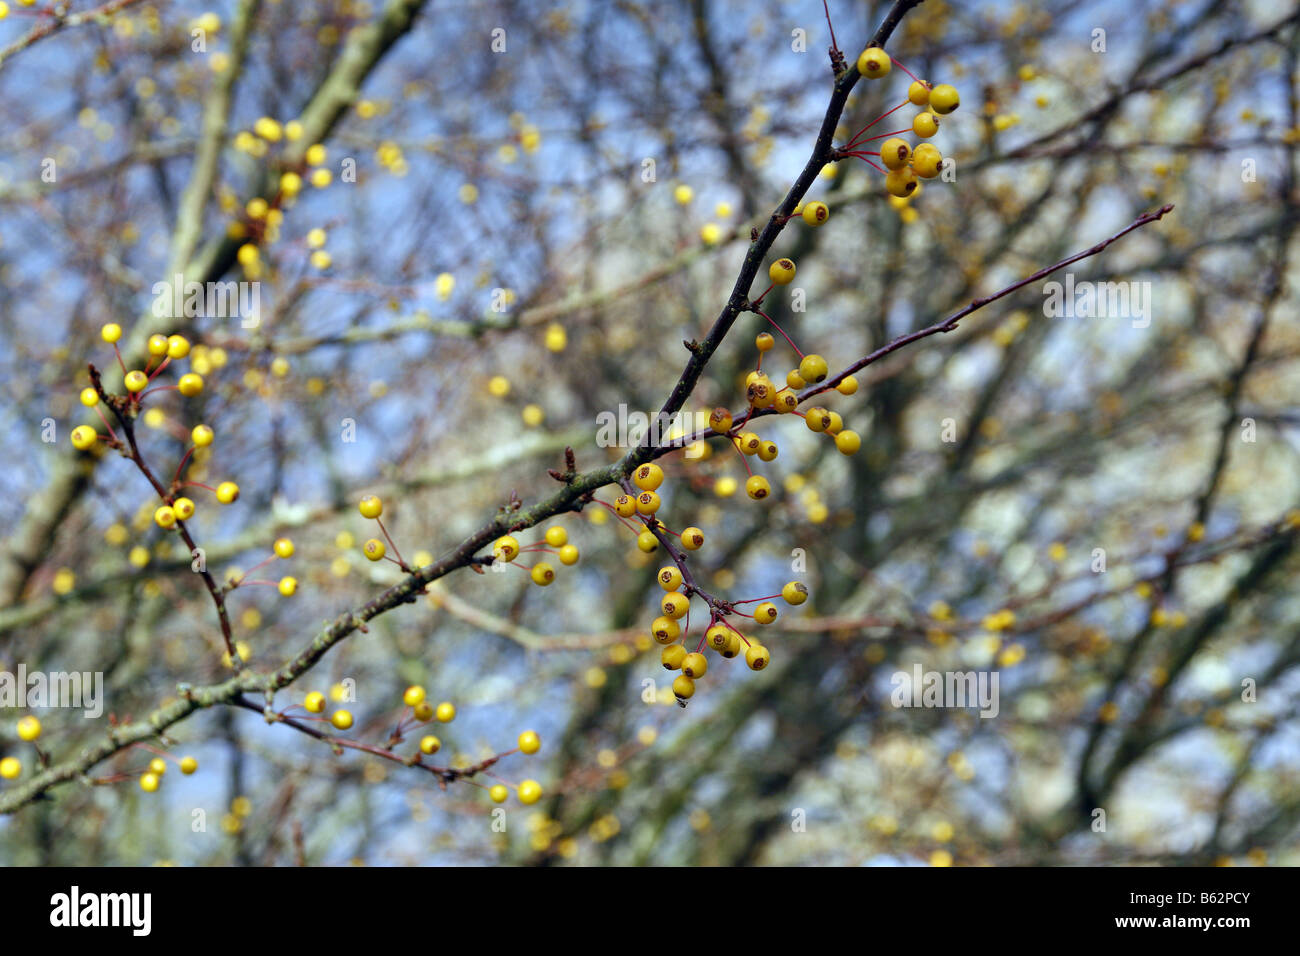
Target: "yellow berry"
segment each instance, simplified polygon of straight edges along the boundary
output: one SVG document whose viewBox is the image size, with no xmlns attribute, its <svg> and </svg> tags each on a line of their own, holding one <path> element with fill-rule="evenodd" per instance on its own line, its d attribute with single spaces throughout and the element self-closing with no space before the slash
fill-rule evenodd
<svg viewBox="0 0 1300 956">
<path fill-rule="evenodd" d="M 520 802 L 526 805 L 531 805 L 536 803 L 541 799 L 543 791 L 540 785 L 537 781 L 529 779 L 523 781 L 519 784 L 517 792 Z"/>
<path fill-rule="evenodd" d="M 161 356 L 166 354 L 168 350 L 168 336 L 160 334 L 155 334 L 150 336 L 147 342 L 147 349 L 150 355 L 156 357 Z"/>
<path fill-rule="evenodd" d="M 139 784 L 142 790 L 148 793 L 152 793 L 158 790 L 160 782 L 157 774 L 150 772 L 146 772 L 140 777 Z"/>
<path fill-rule="evenodd" d="M 782 591 L 782 596 L 786 603 L 795 606 L 803 604 L 807 600 L 809 593 L 807 586 L 801 582 L 796 581 L 792 581 L 784 585 Z"/>
<path fill-rule="evenodd" d="M 718 651 L 722 650 L 727 646 L 731 634 L 733 633 L 730 628 L 723 624 L 719 623 L 709 627 L 706 632 L 706 641 L 713 648 Z"/>
<path fill-rule="evenodd" d="M 559 549 L 558 556 L 562 564 L 569 566 L 576 564 L 580 557 L 579 549 L 575 546 L 571 544 L 566 544 Z"/>
<path fill-rule="evenodd" d="M 749 497 L 754 500 L 762 500 L 768 497 L 772 491 L 768 481 L 765 477 L 758 475 L 752 475 L 746 482 L 746 491 Z"/>
<path fill-rule="evenodd" d="M 7 779 L 15 779 L 21 774 L 22 766 L 20 759 L 12 757 L 6 757 L 0 760 L 0 777 Z"/>
<path fill-rule="evenodd" d="M 803 389 L 807 384 L 800 375 L 797 369 L 790 371 L 787 375 L 786 379 L 788 387 L 795 390 Z"/>
<path fill-rule="evenodd" d="M 424 735 L 420 741 L 420 749 L 423 754 L 430 755 L 437 753 L 441 747 L 441 742 L 438 737 L 431 735 Z"/>
<path fill-rule="evenodd" d="M 761 443 L 757 456 L 764 462 L 769 462 L 775 459 L 778 455 L 779 450 L 775 442 L 768 440 Z"/>
<path fill-rule="evenodd" d="M 456 709 L 454 704 L 445 701 L 438 704 L 435 710 L 435 715 L 437 720 L 442 723 L 450 723 L 456 717 Z"/>
<path fill-rule="evenodd" d="M 807 383 L 819 383 L 825 379 L 829 370 L 826 360 L 818 354 L 809 354 L 804 356 L 800 363 L 799 370 L 800 377 Z"/>
<path fill-rule="evenodd" d="M 384 558 L 386 554 L 386 545 L 381 541 L 373 538 L 367 540 L 363 545 L 363 553 L 367 559 L 374 561 L 378 561 Z"/>
<path fill-rule="evenodd" d="M 850 395 L 855 394 L 859 386 L 857 379 L 853 375 L 848 375 L 835 386 L 837 391 L 844 395 Z"/>
<path fill-rule="evenodd" d="M 79 398 L 82 404 L 87 407 L 93 407 L 97 405 L 99 401 L 99 395 L 93 387 L 86 387 L 80 393 Z"/>
<path fill-rule="evenodd" d="M 122 334 L 122 330 L 120 325 L 116 323 L 106 323 L 101 328 L 101 337 L 104 342 L 112 344 L 120 340 Z"/>
<path fill-rule="evenodd" d="M 792 388 L 784 388 L 777 392 L 772 406 L 778 413 L 785 414 L 790 414 L 797 410 L 799 403 L 799 399 L 797 394 Z"/>
<path fill-rule="evenodd" d="M 960 101 L 958 91 L 952 86 L 948 84 L 941 84 L 931 89 L 929 104 L 937 114 L 946 115 L 958 108 Z"/>
<path fill-rule="evenodd" d="M 137 370 L 133 370 L 126 373 L 124 377 L 124 384 L 127 390 L 133 393 L 138 393 L 144 390 L 147 386 L 149 381 L 148 377 L 143 371 Z"/>
<path fill-rule="evenodd" d="M 892 68 L 890 57 L 884 50 L 878 47 L 867 47 L 859 56 L 857 62 L 857 70 L 864 78 L 871 79 L 881 78 L 889 74 Z"/>
<path fill-rule="evenodd" d="M 725 434 L 732 428 L 733 420 L 729 410 L 720 407 L 714 409 L 710 416 L 709 423 L 711 429 L 719 434 Z"/>
<path fill-rule="evenodd" d="M 166 761 L 160 757 L 155 757 L 150 761 L 149 768 L 152 773 L 161 776 L 165 774 L 167 767 Z"/>
<path fill-rule="evenodd" d="M 911 148 L 906 141 L 897 137 L 886 140 L 882 145 L 880 153 L 882 161 L 889 170 L 899 170 L 906 165 L 911 155 Z"/>
<path fill-rule="evenodd" d="M 191 775 L 197 771 L 198 767 L 198 763 L 196 759 L 191 756 L 184 756 L 180 762 L 180 769 L 183 775 Z"/>
<path fill-rule="evenodd" d="M 650 530 L 641 532 L 638 536 L 637 543 L 639 549 L 645 553 L 652 553 L 658 549 L 659 545 L 658 539 Z"/>
<path fill-rule="evenodd" d="M 154 521 L 159 527 L 166 528 L 170 528 L 174 526 L 176 522 L 176 516 L 172 506 L 163 505 L 156 509 L 154 513 Z"/>
<path fill-rule="evenodd" d="M 40 736 L 42 729 L 39 719 L 34 716 L 29 715 L 21 718 L 17 723 L 17 735 L 22 741 L 29 742 L 36 740 Z"/>
<path fill-rule="evenodd" d="M 913 105 L 922 106 L 928 105 L 930 97 L 930 87 L 921 81 L 914 81 L 909 85 L 908 92 L 908 99 Z"/>
<path fill-rule="evenodd" d="M 750 405 L 757 409 L 761 409 L 769 407 L 774 403 L 776 389 L 766 375 L 759 375 L 747 387 L 746 398 Z"/>
<path fill-rule="evenodd" d="M 770 661 L 770 652 L 764 647 L 755 643 L 751 643 L 745 653 L 746 662 L 750 669 L 757 671 L 765 668 Z"/>
<path fill-rule="evenodd" d="M 806 225 L 813 226 L 819 226 L 827 221 L 829 217 L 829 208 L 825 203 L 818 201 L 813 201 L 804 206 L 801 216 Z"/>
<path fill-rule="evenodd" d="M 835 435 L 842 429 L 843 424 L 841 416 L 835 412 L 831 411 L 826 413 L 829 421 L 825 430 L 828 434 Z"/>
<path fill-rule="evenodd" d="M 211 445 L 215 437 L 213 429 L 209 426 L 205 424 L 199 424 L 194 427 L 191 432 L 191 439 L 196 447 L 205 447 Z"/>
<path fill-rule="evenodd" d="M 636 509 L 640 514 L 647 515 L 652 515 L 661 507 L 661 500 L 657 493 L 652 491 L 643 491 L 635 498 Z"/>
<path fill-rule="evenodd" d="M 886 188 L 890 195 L 898 197 L 906 197 L 912 195 L 916 190 L 918 186 L 917 176 L 909 166 L 899 169 L 891 170 L 885 177 Z"/>
<path fill-rule="evenodd" d="M 660 569 L 657 576 L 657 580 L 661 587 L 666 591 L 675 591 L 681 586 L 683 578 L 682 574 L 679 568 L 673 565 L 669 565 Z"/>
<path fill-rule="evenodd" d="M 541 586 L 546 586 L 553 582 L 555 578 L 555 572 L 552 566 L 546 562 L 539 562 L 532 567 L 530 574 L 533 582 Z"/>
<path fill-rule="evenodd" d="M 661 661 L 665 669 L 672 670 L 679 670 L 683 661 L 687 656 L 687 652 L 681 644 L 671 644 L 665 647 L 661 653 Z"/>
<path fill-rule="evenodd" d="M 660 616 L 655 619 L 651 626 L 652 635 L 657 642 L 663 644 L 668 644 L 680 637 L 680 626 L 673 618 L 666 616 Z"/>
<path fill-rule="evenodd" d="M 756 609 L 754 617 L 758 623 L 769 624 L 776 620 L 778 616 L 778 609 L 774 603 L 769 601 L 761 603 Z"/>
<path fill-rule="evenodd" d="M 620 495 L 614 499 L 614 508 L 616 513 L 622 517 L 630 517 L 636 513 L 636 502 L 634 497 L 627 495 Z"/>
<path fill-rule="evenodd" d="M 435 714 L 434 705 L 426 699 L 413 707 L 413 715 L 418 721 L 426 723 L 433 719 Z"/>
<path fill-rule="evenodd" d="M 755 345 L 760 352 L 765 352 L 773 348 L 775 344 L 775 339 L 770 333 L 764 332 L 757 335 L 755 341 Z"/>
<path fill-rule="evenodd" d="M 795 262 L 788 258 L 782 258 L 773 262 L 769 268 L 769 277 L 775 285 L 787 285 L 793 280 L 796 270 Z"/>
<path fill-rule="evenodd" d="M 522 753 L 531 755 L 537 753 L 541 747 L 541 741 L 539 736 L 536 732 L 529 730 L 520 734 L 517 741 L 518 748 Z"/>
<path fill-rule="evenodd" d="M 275 540 L 273 544 L 273 550 L 277 557 L 284 559 L 292 557 L 295 552 L 295 547 L 291 539 L 283 537 Z"/>
<path fill-rule="evenodd" d="M 352 727 L 353 723 L 353 716 L 350 711 L 341 709 L 334 712 L 330 718 L 331 724 L 336 728 L 340 730 L 346 730 Z"/>
<path fill-rule="evenodd" d="M 314 691 L 307 694 L 304 700 L 304 706 L 307 711 L 314 714 L 322 713 L 325 710 L 327 702 L 324 693 Z"/>
<path fill-rule="evenodd" d="M 919 177 L 927 179 L 937 177 L 942 170 L 943 160 L 941 152 L 932 143 L 921 143 L 915 149 L 912 159 L 912 169 Z"/>
<path fill-rule="evenodd" d="M 424 687 L 417 685 L 412 685 L 405 690 L 403 696 L 403 701 L 406 706 L 414 707 L 426 699 L 426 693 Z"/>
<path fill-rule="evenodd" d="M 939 126 L 938 118 L 930 112 L 922 112 L 917 114 L 913 121 L 912 128 L 914 135 L 926 139 L 933 137 L 937 133 Z"/>
<path fill-rule="evenodd" d="M 184 521 L 192 517 L 195 511 L 195 504 L 192 499 L 183 496 L 175 499 L 171 506 L 177 519 Z"/>
<path fill-rule="evenodd" d="M 82 425 L 73 429 L 70 435 L 71 442 L 76 449 L 84 451 L 94 446 L 98 439 L 95 429 L 89 426 Z"/>
<path fill-rule="evenodd" d="M 664 479 L 664 474 L 659 465 L 652 463 L 646 463 L 637 467 L 632 474 L 632 481 L 640 490 L 653 492 L 661 485 Z"/>
<path fill-rule="evenodd" d="M 518 555 L 520 551 L 519 543 L 513 536 L 505 535 L 496 540 L 493 547 L 493 555 L 495 559 L 508 563 L 513 561 Z"/>
<path fill-rule="evenodd" d="M 548 545 L 553 548 L 559 548 L 566 544 L 568 540 L 566 528 L 556 525 L 548 528 L 545 532 L 545 540 Z"/>
<path fill-rule="evenodd" d="M 509 791 L 505 785 L 501 784 L 497 784 L 490 787 L 488 792 L 491 800 L 496 803 L 504 803 L 508 797 Z"/>
<path fill-rule="evenodd" d="M 295 595 L 298 583 L 296 578 L 292 576 L 286 576 L 281 578 L 277 585 L 279 592 L 282 596 L 289 597 Z"/>
<path fill-rule="evenodd" d="M 835 441 L 837 448 L 842 454 L 849 455 L 855 454 L 859 449 L 861 445 L 861 440 L 859 435 L 855 432 L 851 430 L 844 430 L 835 435 Z"/>
<path fill-rule="evenodd" d="M 704 544 L 705 538 L 704 533 L 698 528 L 693 526 L 685 529 L 681 532 L 681 542 L 684 549 L 693 551 L 699 549 Z"/>
<path fill-rule="evenodd" d="M 697 653 L 690 653 L 683 660 L 681 667 L 682 673 L 687 677 L 693 680 L 701 678 L 707 672 L 707 660 L 703 654 Z"/>
<path fill-rule="evenodd" d="M 383 512 L 383 504 L 381 499 L 374 495 L 367 495 L 362 498 L 359 503 L 359 511 L 362 516 L 369 519 L 375 519 L 380 517 Z"/>
<path fill-rule="evenodd" d="M 178 384 L 178 389 L 182 395 L 189 397 L 193 397 L 201 393 L 204 386 L 204 382 L 201 376 L 196 373 L 188 373 L 180 377 Z"/>
<path fill-rule="evenodd" d="M 664 595 L 661 602 L 661 609 L 664 617 L 677 620 L 685 616 L 689 609 L 690 601 L 686 595 L 678 591 L 671 591 Z"/>
<path fill-rule="evenodd" d="M 689 677 L 683 674 L 675 678 L 672 684 L 672 688 L 675 696 L 679 701 L 689 700 L 694 695 L 695 689 L 694 681 Z"/>
<path fill-rule="evenodd" d="M 239 498 L 240 490 L 238 485 L 232 481 L 227 481 L 219 484 L 217 488 L 216 495 L 219 502 L 223 504 L 230 504 Z"/>
</svg>

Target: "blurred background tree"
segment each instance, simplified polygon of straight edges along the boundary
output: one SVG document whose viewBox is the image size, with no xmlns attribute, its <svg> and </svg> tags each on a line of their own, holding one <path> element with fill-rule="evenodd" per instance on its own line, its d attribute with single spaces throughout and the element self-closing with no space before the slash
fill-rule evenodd
<svg viewBox="0 0 1300 956">
<path fill-rule="evenodd" d="M 145 794 L 133 782 L 151 755 L 133 747 L 93 768 L 103 787 L 67 782 L 0 822 L 0 859 L 25 864 L 511 863 L 1059 864 L 1117 862 L 1297 862 L 1300 608 L 1294 596 L 1300 370 L 1291 259 L 1296 216 L 1298 8 L 1273 2 L 926 3 L 905 17 L 888 49 L 917 76 L 958 86 L 963 102 L 935 138 L 956 172 L 905 203 L 889 199 L 878 173 L 857 160 L 830 165 L 810 194 L 833 210 L 825 228 L 788 227 L 772 252 L 795 258 L 806 310 L 774 292 L 769 312 L 805 350 L 826 354 L 834 369 L 1112 234 L 1143 212 L 1174 202 L 1175 213 L 1069 269 L 1075 280 L 1150 291 L 1150 316 L 1052 316 L 1040 282 L 865 370 L 856 396 L 828 401 L 864 439 L 851 459 L 792 420 L 765 419 L 758 430 L 782 445 L 766 503 L 726 494 L 745 467 L 719 443 L 704 461 L 666 457 L 665 520 L 710 535 L 694 566 L 708 586 L 735 599 L 770 594 L 797 576 L 814 595 L 764 632 L 774 660 L 761 674 L 718 661 L 686 710 L 675 705 L 649 633 L 659 565 L 599 506 L 562 520 L 583 561 L 543 590 L 522 575 L 457 572 L 342 642 L 276 702 L 354 685 L 355 738 L 383 742 L 412 683 L 460 710 L 439 732 L 447 759 L 462 766 L 509 748 L 525 727 L 541 733 L 541 754 L 505 757 L 493 772 L 543 782 L 541 804 L 509 804 L 501 832 L 479 778 L 440 790 L 427 774 L 320 743 L 233 706 L 204 710 L 169 730 L 170 752 L 196 755 L 201 770 Z M 627 451 L 595 445 L 601 412 L 657 409 L 730 292 L 747 247 L 807 160 L 832 86 L 822 3 L 719 0 L 520 2 L 249 0 L 213 5 L 115 1 L 54 19 L 47 4 L 10 3 L 0 26 L 0 322 L 9 468 L 0 473 L 0 666 L 104 672 L 107 714 L 49 710 L 40 744 L 57 762 L 192 685 L 228 678 L 214 608 L 173 537 L 153 526 L 151 490 L 126 460 L 78 458 L 68 445 L 88 364 L 114 365 L 98 327 L 120 321 L 135 351 L 152 332 L 189 334 L 209 385 L 193 403 L 165 392 L 140 421 L 145 453 L 168 472 L 195 420 L 218 433 L 192 477 L 241 483 L 237 505 L 201 503 L 193 527 L 218 578 L 261 561 L 278 534 L 294 538 L 298 595 L 242 588 L 227 603 L 254 670 L 279 667 L 331 619 L 401 579 L 395 567 L 363 560 L 359 495 L 382 494 L 387 525 L 405 555 L 444 556 L 511 500 L 549 496 L 567 444 L 587 470 Z M 180 272 L 189 280 L 258 280 L 260 321 L 153 316 L 153 285 Z M 895 674 L 996 670 L 1000 712 L 894 707 Z M 687 407 L 739 406 L 762 319 L 742 315 Z M 897 104 L 908 81 L 900 72 L 854 90 L 837 143 Z M 887 3 L 829 3 L 829 14 L 850 63 L 886 13 Z M 282 168 L 306 163 L 297 202 L 250 219 L 248 201 L 274 195 Z M 0 749 L 36 764 L 5 709 Z M 252 230 L 270 230 L 252 266 L 237 259 Z"/>
</svg>

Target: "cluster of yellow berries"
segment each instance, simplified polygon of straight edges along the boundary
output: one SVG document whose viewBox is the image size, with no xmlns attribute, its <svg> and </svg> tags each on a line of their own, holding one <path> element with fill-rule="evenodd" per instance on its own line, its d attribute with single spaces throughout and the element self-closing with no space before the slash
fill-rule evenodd
<svg viewBox="0 0 1300 956">
<path fill-rule="evenodd" d="M 553 553 L 562 565 L 569 566 L 577 564 L 580 559 L 580 552 L 576 545 L 569 542 L 567 530 L 562 525 L 552 525 L 544 531 L 543 541 L 522 547 L 515 536 L 507 534 L 494 541 L 492 552 L 493 560 L 512 565 L 521 554 L 536 553 Z M 519 564 L 529 572 L 532 581 L 539 586 L 549 586 L 556 578 L 556 569 L 549 561 L 541 560 L 529 567 Z"/>
<path fill-rule="evenodd" d="M 755 456 L 764 462 L 776 459 L 779 449 L 775 442 L 763 439 L 752 430 L 741 430 L 755 411 L 769 409 L 779 414 L 795 414 L 803 417 L 809 430 L 832 437 L 838 450 L 845 455 L 855 454 L 862 444 L 858 433 L 844 429 L 841 415 L 820 406 L 799 413 L 799 390 L 825 381 L 829 374 L 829 366 L 824 357 L 814 353 L 802 355 L 798 366 L 787 373 L 784 386 L 778 386 L 762 369 L 762 357 L 776 345 L 771 333 L 763 332 L 756 336 L 755 343 L 759 353 L 759 365 L 746 377 L 746 397 L 750 412 L 738 425 L 727 408 L 717 408 L 710 414 L 710 426 L 716 433 L 727 436 L 743 456 Z M 787 258 L 773 263 L 769 271 L 775 284 L 785 284 L 794 271 L 794 263 Z M 752 475 L 745 485 L 750 498 L 761 500 L 771 492 L 767 479 Z M 858 389 L 857 379 L 850 374 L 834 386 L 841 395 L 853 395 Z"/>
<path fill-rule="evenodd" d="M 142 790 L 149 793 L 156 792 L 167 769 L 167 759 L 160 755 L 152 758 L 147 769 L 139 778 L 139 784 Z M 15 732 L 21 741 L 33 743 L 42 735 L 42 725 L 37 717 L 30 715 L 18 719 Z M 19 758 L 10 756 L 0 759 L 0 779 L 16 779 L 22 773 L 22 764 Z M 198 770 L 198 761 L 189 755 L 176 761 L 182 773 L 189 776 Z"/>
<path fill-rule="evenodd" d="M 38 718 L 29 714 L 17 720 L 16 733 L 20 740 L 26 742 L 34 742 L 41 736 L 42 726 Z M 11 755 L 0 760 L 0 778 L 7 779 L 15 779 L 22 773 L 22 763 L 20 759 Z"/>
<path fill-rule="evenodd" d="M 159 374 L 172 363 L 191 356 L 191 344 L 183 335 L 153 334 L 147 341 L 148 362 L 145 368 L 126 371 L 122 377 L 129 407 L 138 408 L 150 392 L 146 391 Z M 196 509 L 195 502 L 187 496 L 169 494 L 161 505 L 153 511 L 153 520 L 160 528 L 170 529 L 192 518 Z M 103 438 L 91 425 L 79 425 L 70 434 L 71 444 L 79 451 L 93 451 Z M 174 388 L 186 397 L 195 397 L 203 391 L 205 383 L 202 375 L 192 371 L 181 375 L 174 386 L 160 386 L 160 390 Z M 186 454 L 182 464 L 196 451 L 210 447 L 215 439 L 215 432 L 209 425 L 200 423 L 192 428 L 190 436 L 193 446 Z M 110 443 L 117 447 L 116 436 L 100 408 L 100 395 L 94 387 L 84 387 L 79 394 L 81 405 L 95 409 L 109 430 Z M 214 488 L 189 482 L 212 491 L 219 503 L 232 504 L 239 497 L 240 487 L 233 481 L 223 481 Z M 120 364 L 122 358 L 118 345 L 123 333 L 119 323 L 107 323 L 102 326 L 100 332 L 103 342 L 113 345 Z"/>
<path fill-rule="evenodd" d="M 726 620 L 726 614 L 715 611 L 703 638 L 694 651 L 688 651 L 679 621 L 688 613 L 690 602 L 690 590 L 683 588 L 683 576 L 679 566 L 669 565 L 660 569 L 656 579 L 665 592 L 660 605 L 661 614 L 651 625 L 653 638 L 664 646 L 660 660 L 666 669 L 680 672 L 673 680 L 672 688 L 679 705 L 684 707 L 695 694 L 695 682 L 704 676 L 708 669 L 708 660 L 701 651 L 706 645 L 728 661 L 743 652 L 748 668 L 758 671 L 767 667 L 771 659 L 770 651 L 755 638 L 743 634 Z M 792 580 L 783 587 L 780 597 L 791 606 L 803 605 L 809 593 L 805 584 Z M 760 598 L 752 618 L 760 625 L 772 624 L 780 614 L 777 607 L 769 598 Z"/>
<path fill-rule="evenodd" d="M 281 171 L 277 188 L 271 198 L 253 197 L 244 205 L 243 215 L 228 224 L 227 235 L 234 240 L 244 240 L 236 251 L 236 258 L 248 279 L 255 280 L 262 276 L 262 247 L 278 241 L 285 210 L 293 205 L 307 183 L 317 189 L 324 189 L 333 182 L 333 173 L 325 166 L 329 153 L 322 143 L 314 143 L 303 151 L 302 160 Z M 300 121 L 292 120 L 284 124 L 264 115 L 255 122 L 251 131 L 240 131 L 234 138 L 234 148 L 258 158 L 265 156 L 270 145 L 286 140 L 291 143 L 301 140 L 304 130 Z M 307 245 L 312 250 L 308 259 L 314 268 L 324 271 L 332 266 L 332 257 L 325 248 L 325 231 L 318 228 L 309 232 Z M 222 205 L 224 211 L 235 212 L 239 202 L 232 194 Z"/>
<path fill-rule="evenodd" d="M 157 756 L 151 759 L 147 771 L 140 776 L 139 783 L 141 789 L 148 793 L 156 792 L 167 769 L 167 761 L 161 756 Z M 186 775 L 192 775 L 198 768 L 198 764 L 194 757 L 186 756 L 178 761 L 181 772 Z"/>
<path fill-rule="evenodd" d="M 659 538 L 652 528 L 662 528 L 665 533 L 671 533 L 657 516 L 662 504 L 662 499 L 658 492 L 665 478 L 662 468 L 655 463 L 645 463 L 635 468 L 631 480 L 637 491 L 617 496 L 611 505 L 605 505 L 624 521 L 638 516 L 643 520 L 637 535 L 637 545 L 640 551 L 647 554 L 653 553 L 659 549 Z M 696 550 L 704 544 L 704 534 L 699 528 L 691 526 L 679 534 L 682 547 L 688 550 Z M 635 532 L 639 526 L 629 523 Z"/>
<path fill-rule="evenodd" d="M 444 724 L 452 723 L 458 713 L 454 703 L 446 701 L 434 705 L 428 698 L 426 689 L 419 685 L 411 685 L 402 694 L 402 704 L 411 711 L 408 719 L 424 724 L 434 721 Z M 517 788 L 518 797 L 523 804 L 532 804 L 540 800 L 543 792 L 537 781 L 529 779 L 521 782 Z M 529 755 L 536 754 L 541 748 L 541 739 L 536 732 L 530 730 L 519 734 L 517 741 L 517 751 Z M 303 707 L 309 714 L 322 715 L 327 707 L 327 698 L 322 692 L 314 691 L 304 696 Z M 420 755 L 431 756 L 442 750 L 442 741 L 435 734 L 423 734 L 417 743 Z M 347 709 L 337 709 L 327 719 L 338 730 L 346 731 L 354 725 L 354 716 Z M 489 795 L 493 802 L 502 803 L 508 798 L 508 788 L 501 783 L 489 788 Z M 409 724 L 407 719 L 398 722 L 396 741 L 401 739 L 400 734 Z"/>
<path fill-rule="evenodd" d="M 909 198 L 920 190 L 919 180 L 937 177 L 942 172 L 944 159 L 938 148 L 925 142 L 913 147 L 905 140 L 893 134 L 881 134 L 888 137 L 878 153 L 885 168 L 885 186 L 892 197 Z M 937 134 L 941 117 L 949 114 L 958 108 L 960 101 L 958 91 L 948 83 L 934 86 L 914 77 L 907 91 L 907 98 L 900 106 L 911 105 L 924 108 L 912 120 L 910 132 L 922 140 L 928 140 Z M 857 63 L 858 72 L 866 79 L 877 79 L 889 75 L 893 61 L 883 49 L 870 46 L 860 54 Z M 846 153 L 866 159 L 868 155 L 860 151 L 867 140 L 860 139 L 873 123 L 859 133 L 846 148 Z"/>
</svg>

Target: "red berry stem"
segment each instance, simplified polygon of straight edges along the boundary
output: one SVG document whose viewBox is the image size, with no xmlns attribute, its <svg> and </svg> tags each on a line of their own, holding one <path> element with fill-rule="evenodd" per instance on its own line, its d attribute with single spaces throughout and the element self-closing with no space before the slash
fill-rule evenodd
<svg viewBox="0 0 1300 956">
<path fill-rule="evenodd" d="M 765 313 L 756 307 L 759 304 L 756 302 L 752 304 L 752 310 L 768 321 L 785 339 L 790 345 L 793 350 L 799 355 L 802 360 L 804 353 L 800 351 L 793 341 L 777 322 Z"/>
<path fill-rule="evenodd" d="M 858 141 L 859 137 L 877 123 L 908 104 L 909 100 L 905 99 L 902 103 L 878 117 L 862 129 L 850 140 L 844 149 L 851 149 Z"/>
<path fill-rule="evenodd" d="M 909 70 L 902 62 L 891 55 L 890 59 L 894 65 L 898 66 L 904 72 L 913 80 L 917 82 L 921 82 L 918 77 Z"/>
</svg>

